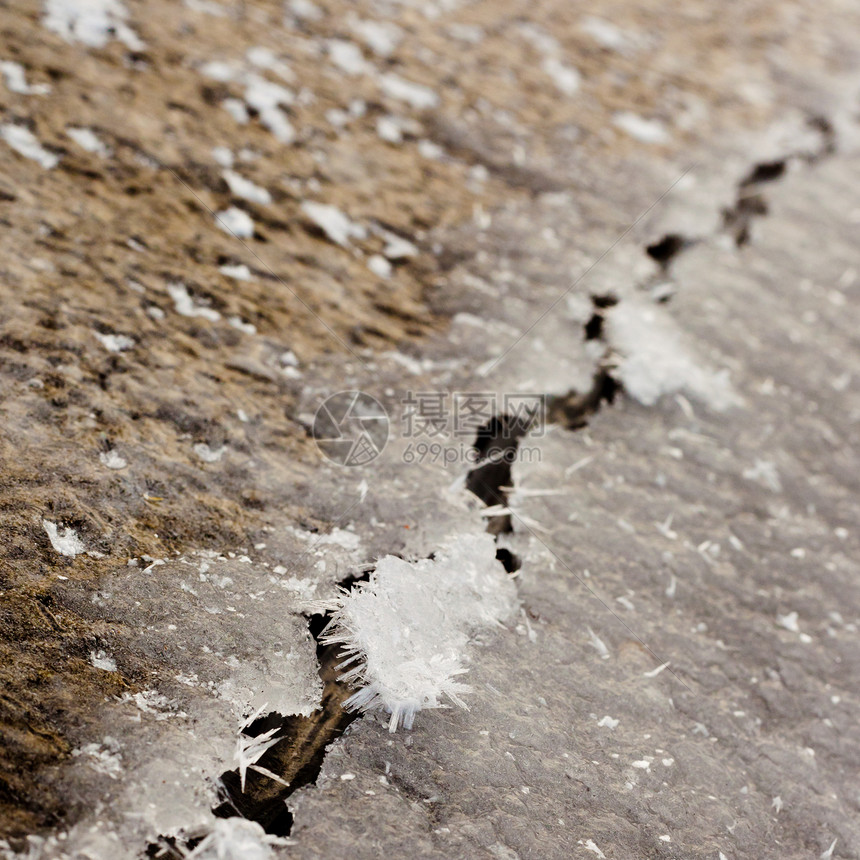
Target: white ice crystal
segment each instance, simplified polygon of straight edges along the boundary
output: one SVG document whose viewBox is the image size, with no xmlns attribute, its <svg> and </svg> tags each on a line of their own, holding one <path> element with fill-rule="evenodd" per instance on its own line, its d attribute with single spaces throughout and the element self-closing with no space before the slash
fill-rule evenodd
<svg viewBox="0 0 860 860">
<path fill-rule="evenodd" d="M 740 402 L 725 373 L 712 370 L 696 355 L 671 317 L 661 309 L 643 302 L 628 299 L 619 303 L 607 316 L 608 340 L 621 356 L 618 375 L 628 394 L 643 405 L 654 405 L 661 396 L 683 391 L 721 411 Z"/>
<path fill-rule="evenodd" d="M 123 457 L 114 449 L 105 452 L 101 452 L 99 455 L 100 462 L 107 468 L 115 470 L 120 470 L 126 468 L 128 464 L 124 457 Z"/>
<path fill-rule="evenodd" d="M 480 627 L 497 625 L 516 609 L 515 585 L 495 557 L 495 543 L 488 534 L 450 537 L 434 558 L 411 562 L 392 556 L 382 557 L 367 583 L 360 583 L 324 607 L 332 611 L 332 620 L 323 635 L 323 642 L 342 644 L 344 658 L 342 679 L 360 687 L 344 704 L 347 709 L 368 711 L 381 708 L 390 714 L 389 730 L 393 732 L 401 725 L 411 729 L 416 711 L 445 706 L 445 700 L 466 708 L 461 696 L 470 689 L 456 678 L 465 672 L 465 651 L 471 631 Z"/>
<path fill-rule="evenodd" d="M 74 558 L 77 554 L 85 552 L 86 548 L 77 533 L 71 528 L 67 527 L 61 532 L 56 524 L 43 518 L 43 526 L 55 551 L 65 556 Z"/>
<path fill-rule="evenodd" d="M 209 833 L 187 856 L 186 860 L 270 860 L 274 857 L 273 846 L 289 844 L 286 840 L 268 835 L 258 823 L 239 817 L 215 820 Z"/>
</svg>

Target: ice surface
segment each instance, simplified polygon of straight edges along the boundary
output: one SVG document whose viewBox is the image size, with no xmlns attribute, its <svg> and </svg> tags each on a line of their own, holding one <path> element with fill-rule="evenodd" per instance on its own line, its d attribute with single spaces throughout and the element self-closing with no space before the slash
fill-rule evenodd
<svg viewBox="0 0 860 860">
<path fill-rule="evenodd" d="M 332 621 L 324 633 L 323 641 L 344 644 L 344 679 L 361 687 L 344 705 L 347 709 L 362 710 L 383 709 L 390 714 L 389 728 L 393 733 L 400 725 L 411 728 L 415 714 L 422 709 L 443 707 L 445 699 L 466 708 L 461 696 L 470 689 L 456 679 L 466 671 L 466 648 L 471 630 L 496 625 L 513 613 L 517 605 L 515 586 L 495 557 L 495 542 L 487 533 L 451 537 L 434 558 L 411 563 L 392 555 L 381 558 L 368 583 L 362 583 L 333 600 L 327 607 L 333 611 Z"/>
<path fill-rule="evenodd" d="M 622 356 L 618 373 L 627 393 L 644 405 L 653 405 L 663 395 L 684 392 L 719 410 L 738 404 L 740 400 L 728 380 L 727 373 L 711 370 L 687 343 L 680 329 L 669 314 L 656 306 L 632 299 L 626 299 L 613 308 L 607 316 L 608 341 Z"/>
</svg>

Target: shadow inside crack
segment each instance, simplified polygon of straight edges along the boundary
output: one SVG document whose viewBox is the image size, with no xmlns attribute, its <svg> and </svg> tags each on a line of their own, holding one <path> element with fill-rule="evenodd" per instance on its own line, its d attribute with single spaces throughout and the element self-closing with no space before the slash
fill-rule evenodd
<svg viewBox="0 0 860 860">
<path fill-rule="evenodd" d="M 339 681 L 342 645 L 321 643 L 321 637 L 330 620 L 328 613 L 309 615 L 308 627 L 317 644 L 316 650 L 323 690 L 319 708 L 308 716 L 271 713 L 261 717 L 243 730 L 248 737 L 255 737 L 277 728 L 278 742 L 262 755 L 256 764 L 279 777 L 280 781 L 248 767 L 244 792 L 239 769 L 227 771 L 221 777 L 222 802 L 212 810 L 216 816 L 225 818 L 237 815 L 258 822 L 267 833 L 277 836 L 289 836 L 294 819 L 285 802 L 298 789 L 316 782 L 329 746 L 342 735 L 350 724 L 360 717 L 360 713 L 345 710 L 342 703 L 354 692 L 345 682 Z M 373 566 L 341 582 L 340 586 L 347 589 L 359 582 L 368 580 Z"/>
</svg>

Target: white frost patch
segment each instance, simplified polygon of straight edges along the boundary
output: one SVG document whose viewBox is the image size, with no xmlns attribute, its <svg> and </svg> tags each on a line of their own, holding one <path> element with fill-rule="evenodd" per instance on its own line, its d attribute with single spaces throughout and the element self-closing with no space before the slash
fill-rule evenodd
<svg viewBox="0 0 860 860">
<path fill-rule="evenodd" d="M 108 155 L 108 149 L 104 144 L 91 129 L 83 128 L 66 128 L 66 135 L 80 147 L 86 151 L 105 157 Z"/>
<path fill-rule="evenodd" d="M 290 844 L 287 840 L 266 834 L 262 827 L 257 823 L 237 816 L 225 819 L 218 819 L 214 822 L 210 831 L 202 841 L 186 856 L 186 860 L 273 860 L 274 856 L 273 847 Z"/>
<path fill-rule="evenodd" d="M 523 24 L 519 29 L 522 35 L 537 51 L 543 55 L 541 66 L 543 70 L 551 79 L 561 93 L 570 97 L 580 89 L 581 77 L 579 71 L 563 62 L 563 52 L 561 44 L 543 29 L 532 24 Z"/>
<path fill-rule="evenodd" d="M 117 672 L 117 666 L 116 661 L 103 650 L 90 651 L 90 660 L 92 665 L 96 668 L 104 671 L 113 672 Z"/>
<path fill-rule="evenodd" d="M 333 64 L 347 75 L 354 76 L 373 72 L 373 67 L 365 58 L 360 48 L 353 43 L 343 40 L 334 39 L 327 42 L 327 52 Z"/>
<path fill-rule="evenodd" d="M 610 656 L 610 651 L 603 641 L 598 637 L 590 627 L 587 628 L 589 635 L 589 643 L 595 648 L 602 659 L 608 659 Z"/>
<path fill-rule="evenodd" d="M 630 136 L 644 143 L 659 144 L 667 143 L 670 138 L 664 126 L 658 119 L 647 119 L 630 111 L 619 111 L 613 117 L 613 124 Z"/>
<path fill-rule="evenodd" d="M 393 556 L 382 557 L 367 583 L 360 583 L 324 606 L 334 614 L 321 640 L 344 645 L 344 680 L 361 687 L 343 704 L 347 709 L 367 711 L 381 708 L 390 714 L 389 729 L 392 733 L 401 725 L 411 729 L 415 714 L 421 709 L 442 707 L 445 699 L 465 708 L 461 696 L 470 689 L 455 679 L 466 671 L 464 651 L 474 628 L 496 626 L 517 608 L 515 585 L 495 557 L 495 542 L 486 534 L 451 537 L 433 559 L 425 559 L 412 563 Z"/>
<path fill-rule="evenodd" d="M 290 0 L 288 7 L 291 14 L 300 20 L 315 21 L 321 20 L 324 14 L 320 7 L 309 0 Z"/>
<path fill-rule="evenodd" d="M 351 29 L 373 52 L 382 57 L 389 57 L 403 38 L 403 30 L 391 21 L 380 22 L 353 18 L 350 22 Z"/>
<path fill-rule="evenodd" d="M 579 90 L 581 83 L 581 76 L 578 70 L 564 63 L 557 57 L 551 56 L 544 59 L 542 63 L 542 69 L 553 81 L 559 91 L 566 96 L 571 96 Z"/>
<path fill-rule="evenodd" d="M 232 194 L 253 203 L 261 205 L 267 205 L 271 203 L 272 199 L 268 190 L 243 177 L 239 174 L 232 170 L 228 169 L 222 172 L 222 175 L 229 187 Z"/>
<path fill-rule="evenodd" d="M 179 283 L 167 284 L 167 291 L 173 301 L 176 312 L 183 316 L 192 317 L 200 317 L 214 322 L 220 319 L 220 313 L 214 309 L 204 306 L 196 305 L 189 294 L 184 284 Z"/>
<path fill-rule="evenodd" d="M 233 316 L 228 319 L 228 323 L 234 328 L 246 334 L 253 335 L 257 333 L 257 329 L 255 325 L 251 323 L 247 323 L 238 316 Z"/>
<path fill-rule="evenodd" d="M 118 353 L 134 347 L 136 343 L 134 339 L 126 335 L 120 334 L 103 334 L 98 332 L 94 332 L 95 336 L 108 352 Z"/>
<path fill-rule="evenodd" d="M 243 239 L 252 237 L 254 232 L 254 222 L 247 212 L 237 207 L 231 207 L 217 214 L 215 219 L 218 227 L 225 232 L 237 238 Z"/>
<path fill-rule="evenodd" d="M 59 157 L 45 149 L 34 135 L 25 127 L 13 124 L 5 124 L 0 127 L 0 136 L 10 147 L 21 155 L 38 163 L 45 169 L 50 169 L 56 166 L 59 161 Z"/>
<path fill-rule="evenodd" d="M 392 265 L 384 256 L 376 254 L 371 256 L 367 261 L 368 269 L 380 278 L 386 279 L 390 277 L 392 273 Z"/>
<path fill-rule="evenodd" d="M 777 625 L 791 632 L 799 633 L 800 630 L 798 622 L 799 618 L 797 611 L 793 611 L 785 615 L 778 615 L 776 621 Z"/>
<path fill-rule="evenodd" d="M 198 443 L 193 446 L 193 450 L 198 458 L 207 463 L 219 462 L 226 450 L 226 446 L 222 446 L 218 448 L 212 448 L 206 443 Z"/>
<path fill-rule="evenodd" d="M 234 163 L 234 156 L 230 148 L 222 145 L 214 146 L 211 152 L 213 158 L 219 166 L 226 168 L 231 168 Z"/>
<path fill-rule="evenodd" d="M 128 464 L 126 460 L 114 449 L 99 454 L 99 459 L 103 466 L 109 469 L 116 470 L 120 470 L 126 468 Z"/>
<path fill-rule="evenodd" d="M 249 123 L 250 115 L 244 102 L 238 99 L 230 97 L 223 100 L 221 105 L 230 115 L 237 124 L 243 125 Z"/>
<path fill-rule="evenodd" d="M 600 858 L 605 858 L 606 856 L 598 846 L 590 838 L 585 840 L 578 840 L 578 844 L 583 846 L 587 850 L 595 854 Z"/>
<path fill-rule="evenodd" d="M 390 97 L 408 104 L 418 110 L 430 109 L 437 106 L 439 102 L 438 95 L 431 89 L 423 85 L 406 80 L 394 74 L 390 73 L 380 77 L 379 84 L 383 92 Z"/>
<path fill-rule="evenodd" d="M 246 58 L 249 63 L 257 67 L 271 71 L 283 79 L 289 81 L 295 81 L 295 76 L 292 71 L 286 63 L 278 59 L 274 52 L 269 49 L 262 46 L 250 47 L 246 52 Z"/>
<path fill-rule="evenodd" d="M 99 48 L 103 47 L 112 39 L 117 39 L 134 51 L 141 51 L 146 46 L 126 23 L 128 12 L 119 0 L 46 0 L 43 24 L 49 30 L 59 35 L 68 42 L 80 41 L 90 47 Z"/>
<path fill-rule="evenodd" d="M 609 341 L 622 357 L 618 372 L 619 378 L 628 394 L 644 405 L 653 405 L 661 396 L 684 391 L 719 410 L 723 410 L 740 402 L 729 381 L 727 371 L 716 372 L 706 367 L 688 344 L 673 319 L 662 309 L 634 300 L 628 299 L 619 303 L 607 316 Z"/>
<path fill-rule="evenodd" d="M 602 47 L 608 50 L 623 52 L 629 45 L 628 37 L 615 25 L 604 19 L 588 15 L 581 23 L 580 28 Z"/>
<path fill-rule="evenodd" d="M 367 232 L 363 226 L 354 222 L 336 207 L 311 201 L 305 201 L 301 207 L 303 212 L 310 218 L 312 222 L 322 230 L 330 240 L 344 247 L 348 246 L 350 239 L 355 238 L 360 240 L 366 238 Z"/>
<path fill-rule="evenodd" d="M 219 267 L 219 271 L 226 276 L 230 277 L 237 280 L 248 281 L 254 280 L 254 276 L 248 266 L 244 264 L 225 264 Z"/>
<path fill-rule="evenodd" d="M 295 138 L 295 130 L 281 107 L 291 105 L 294 101 L 294 96 L 291 91 L 284 87 L 255 74 L 245 75 L 245 103 L 259 112 L 260 122 L 281 142 L 287 144 L 292 143 Z"/>
<path fill-rule="evenodd" d="M 93 742 L 71 752 L 74 757 L 85 757 L 86 763 L 94 770 L 116 780 L 122 772 L 122 759 L 119 751 L 121 746 L 118 741 L 110 736 L 106 736 L 101 744 Z"/>
<path fill-rule="evenodd" d="M 757 459 L 752 467 L 745 469 L 743 473 L 743 477 L 748 480 L 755 481 L 773 492 L 780 492 L 782 488 L 781 480 L 776 466 L 772 461 L 768 461 Z"/>
<path fill-rule="evenodd" d="M 41 84 L 31 85 L 27 84 L 25 72 L 24 68 L 18 63 L 11 61 L 1 61 L 0 66 L 6 88 L 12 92 L 18 93 L 24 95 L 45 95 L 49 93 L 52 88 L 47 84 Z"/>
<path fill-rule="evenodd" d="M 69 527 L 64 528 L 62 532 L 59 531 L 59 527 L 53 522 L 43 519 L 43 526 L 48 536 L 53 549 L 61 555 L 74 558 L 78 554 L 85 552 L 86 550 L 85 546 L 75 531 Z"/>
</svg>

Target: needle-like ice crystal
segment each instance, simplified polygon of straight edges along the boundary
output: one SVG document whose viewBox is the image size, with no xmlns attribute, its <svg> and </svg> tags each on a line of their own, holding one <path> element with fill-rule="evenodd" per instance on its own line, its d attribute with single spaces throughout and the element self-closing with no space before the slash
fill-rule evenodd
<svg viewBox="0 0 860 860">
<path fill-rule="evenodd" d="M 381 708 L 390 713 L 389 730 L 394 733 L 400 724 L 411 729 L 416 711 L 445 706 L 445 699 L 466 709 L 462 696 L 471 689 L 457 679 L 465 672 L 465 650 L 471 634 L 478 628 L 497 625 L 514 611 L 517 604 L 515 586 L 495 557 L 496 545 L 487 533 L 451 537 L 433 558 L 410 563 L 394 556 L 382 557 L 367 583 L 360 583 L 324 607 L 332 612 L 332 619 L 323 634 L 322 641 L 343 645 L 342 679 L 360 688 L 343 704 L 347 709 L 367 711 Z"/>
</svg>

